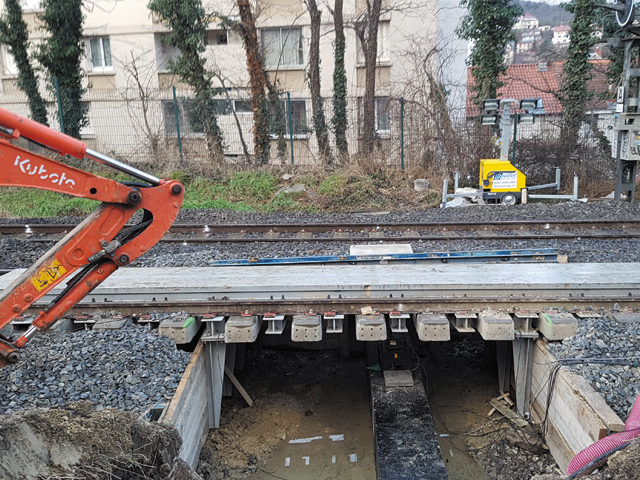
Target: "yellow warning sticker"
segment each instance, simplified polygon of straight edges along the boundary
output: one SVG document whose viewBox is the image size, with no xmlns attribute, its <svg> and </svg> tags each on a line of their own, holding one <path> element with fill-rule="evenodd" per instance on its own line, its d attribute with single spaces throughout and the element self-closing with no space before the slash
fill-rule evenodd
<svg viewBox="0 0 640 480">
<path fill-rule="evenodd" d="M 38 291 L 42 291 L 55 282 L 59 278 L 67 272 L 67 271 L 56 258 L 49 265 L 41 269 L 31 280 L 32 283 Z"/>
</svg>

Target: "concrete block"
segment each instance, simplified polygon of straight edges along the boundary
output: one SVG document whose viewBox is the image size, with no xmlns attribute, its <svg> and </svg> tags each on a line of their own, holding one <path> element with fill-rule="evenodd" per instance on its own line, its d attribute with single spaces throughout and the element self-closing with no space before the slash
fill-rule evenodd
<svg viewBox="0 0 640 480">
<path fill-rule="evenodd" d="M 383 341 L 387 339 L 387 329 L 384 315 L 375 313 L 368 315 L 356 315 L 356 339 L 359 341 Z"/>
<path fill-rule="evenodd" d="M 423 313 L 415 316 L 414 324 L 420 340 L 423 341 L 450 341 L 450 324 L 448 318 L 443 314 Z"/>
<path fill-rule="evenodd" d="M 610 314 L 612 319 L 620 323 L 640 323 L 640 314 L 636 313 L 626 313 L 614 312 Z"/>
<path fill-rule="evenodd" d="M 322 319 L 320 315 L 294 315 L 291 328 L 291 339 L 295 342 L 318 342 L 322 340 Z"/>
<path fill-rule="evenodd" d="M 410 244 L 376 244 L 372 245 L 350 245 L 350 255 L 378 255 L 401 254 L 409 254 L 414 253 Z"/>
<path fill-rule="evenodd" d="M 411 371 L 399 370 L 387 370 L 383 371 L 384 381 L 386 387 L 413 387 L 414 383 L 413 376 Z"/>
<path fill-rule="evenodd" d="M 200 321 L 195 317 L 184 315 L 179 315 L 165 319 L 165 320 L 160 323 L 158 331 L 159 334 L 173 339 L 176 344 L 186 344 L 191 342 L 197 333 L 200 327 Z"/>
<path fill-rule="evenodd" d="M 510 341 L 515 338 L 513 321 L 510 315 L 505 312 L 488 311 L 479 313 L 477 321 L 476 328 L 484 340 L 491 341 Z"/>
<path fill-rule="evenodd" d="M 257 315 L 251 315 L 247 316 L 230 316 L 225 325 L 225 343 L 252 343 L 257 339 L 261 325 L 261 321 Z"/>
<path fill-rule="evenodd" d="M 97 320 L 93 327 L 93 330 L 115 330 L 123 328 L 129 321 L 129 317 L 117 316 L 102 318 Z"/>
<path fill-rule="evenodd" d="M 578 324 L 577 320 L 571 313 L 543 313 L 539 313 L 538 320 L 534 322 L 534 327 L 546 338 L 551 341 L 559 341 L 569 337 L 576 333 Z"/>
</svg>

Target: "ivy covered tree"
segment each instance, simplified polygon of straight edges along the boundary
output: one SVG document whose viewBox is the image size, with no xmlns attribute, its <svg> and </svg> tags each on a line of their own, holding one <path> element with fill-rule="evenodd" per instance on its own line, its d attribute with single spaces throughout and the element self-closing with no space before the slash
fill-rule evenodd
<svg viewBox="0 0 640 480">
<path fill-rule="evenodd" d="M 609 84 L 616 86 L 620 84 L 622 80 L 622 76 L 624 65 L 624 47 L 619 47 L 610 46 L 605 52 L 605 58 L 610 60 L 606 73 Z M 605 11 L 602 21 L 603 33 L 603 39 L 616 38 L 623 38 L 627 36 L 628 32 L 620 29 L 613 12 Z M 608 98 L 615 94 L 615 88 L 608 92 Z"/>
<path fill-rule="evenodd" d="M 346 43 L 344 31 L 343 4 L 343 0 L 335 0 L 334 8 L 331 12 L 333 16 L 335 33 L 334 52 L 333 91 L 333 116 L 331 120 L 336 140 L 336 145 L 339 156 L 345 158 L 348 154 L 348 145 L 346 137 L 346 132 L 348 124 L 347 117 L 347 79 L 345 65 L 345 49 Z"/>
<path fill-rule="evenodd" d="M 64 126 L 64 133 L 80 139 L 80 130 L 88 124 L 87 113 L 89 106 L 81 101 L 86 89 L 83 85 L 83 70 L 81 64 L 84 54 L 82 0 L 42 0 L 41 5 L 43 11 L 38 18 L 48 33 L 35 56 L 47 72 L 47 88 L 55 95 L 54 77 L 58 80 L 62 114 L 61 122 Z"/>
<path fill-rule="evenodd" d="M 325 118 L 324 111 L 324 101 L 321 95 L 320 66 L 320 31 L 321 27 L 322 13 L 318 8 L 316 0 L 305 0 L 310 15 L 311 25 L 311 35 L 309 51 L 309 62 L 308 79 L 311 96 L 313 122 L 319 149 L 322 157 L 327 163 L 331 163 L 331 155 L 329 146 L 328 129 Z"/>
<path fill-rule="evenodd" d="M 38 80 L 28 54 L 29 43 L 27 26 L 22 17 L 22 9 L 18 0 L 5 0 L 5 14 L 0 21 L 0 43 L 8 45 L 8 51 L 14 58 L 18 71 L 17 85 L 25 93 L 30 114 L 32 119 L 48 126 L 46 106 L 38 88 Z"/>
<path fill-rule="evenodd" d="M 567 51 L 568 58 L 563 67 L 563 80 L 559 95 L 559 99 L 563 106 L 564 112 L 564 123 L 563 134 L 564 138 L 572 142 L 577 142 L 579 129 L 585 118 L 586 103 L 594 97 L 594 92 L 588 89 L 587 81 L 592 78 L 591 70 L 593 66 L 589 62 L 589 55 L 592 47 L 597 43 L 598 39 L 594 34 L 594 27 L 598 22 L 603 13 L 601 9 L 597 8 L 602 2 L 601 0 L 572 0 L 568 3 L 563 4 L 563 8 L 575 16 L 571 22 L 570 41 Z"/>
<path fill-rule="evenodd" d="M 195 97 L 192 115 L 204 133 L 206 147 L 210 158 L 214 163 L 221 164 L 223 160 L 224 143 L 222 133 L 218 125 L 214 98 L 220 91 L 212 86 L 212 81 L 213 74 L 205 68 L 205 58 L 201 55 L 206 49 L 204 41 L 209 19 L 205 12 L 201 0 L 151 0 L 148 5 L 149 9 L 154 12 L 170 27 L 171 31 L 163 41 L 168 45 L 178 48 L 181 54 L 177 59 L 170 59 L 168 66 L 169 71 L 179 76 L 183 82 L 193 88 Z"/>
<path fill-rule="evenodd" d="M 519 16 L 523 15 L 523 9 L 509 0 L 461 0 L 461 5 L 468 7 L 468 12 L 456 32 L 460 38 L 475 42 L 468 63 L 472 68 L 472 74 L 474 78 L 473 90 L 475 94 L 472 98 L 473 102 L 479 105 L 483 99 L 497 98 L 497 91 L 504 83 L 500 79 L 507 69 L 504 59 L 506 45 L 516 38 L 511 31 Z"/>
<path fill-rule="evenodd" d="M 249 0 L 237 0 L 240 17 L 240 22 L 235 23 L 234 28 L 242 38 L 247 60 L 251 90 L 251 107 L 253 112 L 254 154 L 259 163 L 268 164 L 270 153 L 270 147 L 269 116 L 267 92 L 268 88 L 268 80 L 259 46 L 254 14 Z"/>
</svg>

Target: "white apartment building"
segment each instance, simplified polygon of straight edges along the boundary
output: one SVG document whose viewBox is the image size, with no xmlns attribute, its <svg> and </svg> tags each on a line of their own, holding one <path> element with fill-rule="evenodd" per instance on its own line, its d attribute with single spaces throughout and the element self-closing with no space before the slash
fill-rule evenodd
<svg viewBox="0 0 640 480">
<path fill-rule="evenodd" d="M 514 23 L 513 29 L 518 30 L 522 30 L 535 29 L 539 27 L 539 22 L 537 18 L 532 15 L 527 11 L 523 16 L 519 17 L 515 25 Z"/>
<path fill-rule="evenodd" d="M 554 34 L 552 40 L 552 44 L 557 45 L 567 46 L 570 42 L 570 33 L 571 27 L 568 25 L 562 25 L 560 26 L 554 27 Z"/>
<path fill-rule="evenodd" d="M 142 129 L 140 119 L 130 113 L 131 106 L 110 110 L 117 122 L 97 114 L 99 103 L 121 97 L 124 89 L 135 91 L 138 82 L 133 73 L 134 63 L 138 78 L 157 100 L 148 116 L 155 119 L 152 128 L 160 133 L 172 131 L 173 104 L 171 86 L 182 92 L 187 88 L 167 70 L 169 60 L 180 52 L 162 42 L 169 30 L 147 9 L 148 0 L 94 0 L 85 2 L 86 69 L 89 92 L 84 98 L 90 103 L 90 126 L 85 130 L 87 138 L 94 136 L 98 139 L 95 148 L 107 147 L 99 144 L 100 131 L 107 128 L 111 137 Z M 437 0 L 384 0 L 378 33 L 378 61 L 376 71 L 376 128 L 382 136 L 391 129 L 386 99 L 392 97 L 426 97 L 429 91 L 423 91 L 425 71 L 430 70 L 436 77 Z M 311 105 L 306 75 L 310 36 L 310 18 L 303 0 L 256 0 L 258 35 L 268 73 L 290 97 L 295 140 L 309 150 L 316 148 L 313 136 L 302 132 L 311 121 Z M 213 86 L 228 88 L 227 94 L 221 97 L 221 126 L 231 139 L 240 127 L 248 147 L 252 151 L 252 114 L 249 102 L 249 79 L 244 48 L 238 35 L 221 27 L 219 21 L 209 24 L 205 40 L 207 65 L 214 74 Z M 364 0 L 344 0 L 348 94 L 351 109 L 355 110 L 364 93 L 365 81 L 364 57 L 353 28 L 354 23 L 366 8 Z M 334 59 L 332 3 L 318 2 L 322 15 L 320 46 L 322 97 L 331 100 Z M 15 63 L 3 45 L 0 66 L 3 106 L 26 114 L 26 106 L 19 108 Z M 24 17 L 30 29 L 32 43 L 41 41 L 43 33 L 38 27 L 39 0 L 24 0 Z M 203 0 L 206 11 L 237 18 L 237 7 L 233 0 Z M 188 101 L 179 101 L 181 126 L 185 135 L 197 136 L 197 131 L 189 128 Z M 240 143 L 228 142 L 227 154 L 242 155 Z M 351 121 L 352 135 L 357 136 L 357 122 Z M 109 150 L 119 153 L 118 146 L 109 146 Z M 328 108 L 327 119 L 332 113 Z"/>
</svg>

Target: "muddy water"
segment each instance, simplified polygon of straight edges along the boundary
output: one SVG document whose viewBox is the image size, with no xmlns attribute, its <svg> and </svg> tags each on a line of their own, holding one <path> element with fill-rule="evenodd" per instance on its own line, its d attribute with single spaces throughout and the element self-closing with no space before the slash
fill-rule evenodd
<svg viewBox="0 0 640 480">
<path fill-rule="evenodd" d="M 488 400 L 498 395 L 496 372 L 485 365 L 482 347 L 482 342 L 454 341 L 430 345 L 429 361 L 424 362 L 427 366 L 430 396 L 430 404 L 434 419 L 442 453 L 450 480 L 489 480 L 489 476 L 468 452 L 467 440 L 472 432 L 488 422 L 487 412 L 491 409 L 485 404 Z"/>
<path fill-rule="evenodd" d="M 225 478 L 245 478 L 250 470 L 254 479 L 317 480 L 341 479 L 354 480 L 375 480 L 376 475 L 368 380 L 365 359 L 342 358 L 337 351 L 304 352 L 285 350 L 247 351 L 245 370 L 237 373 L 239 379 L 257 403 L 250 409 L 237 394 L 223 402 L 222 427 L 218 430 L 212 430 L 206 447 L 212 452 L 207 461 Z M 427 368 L 431 406 L 447 471 L 451 480 L 489 480 L 484 470 L 468 453 L 466 433 L 488 422 L 486 400 L 497 396 L 495 373 L 484 365 L 481 342 L 471 343 L 451 341 L 444 344 L 423 347 L 423 363 Z M 301 439 L 314 439 L 303 443 L 289 443 Z M 343 435 L 336 442 L 330 438 Z"/>
<path fill-rule="evenodd" d="M 281 377 L 281 381 L 270 383 L 270 389 L 283 391 L 296 397 L 301 401 L 299 425 L 286 440 L 280 441 L 262 468 L 271 475 L 259 471 L 253 478 L 272 479 L 274 474 L 287 479 L 299 479 L 312 480 L 337 479 L 366 480 L 375 478 L 375 461 L 365 360 L 353 360 L 337 357 L 332 365 L 309 365 L 310 373 L 320 369 L 335 368 L 336 372 L 330 380 L 322 383 L 319 389 L 308 391 L 308 387 L 299 388 L 297 380 L 305 381 L 306 375 L 301 367 L 299 374 Z M 315 438 L 323 437 L 303 443 L 288 443 L 299 440 Z"/>
</svg>

